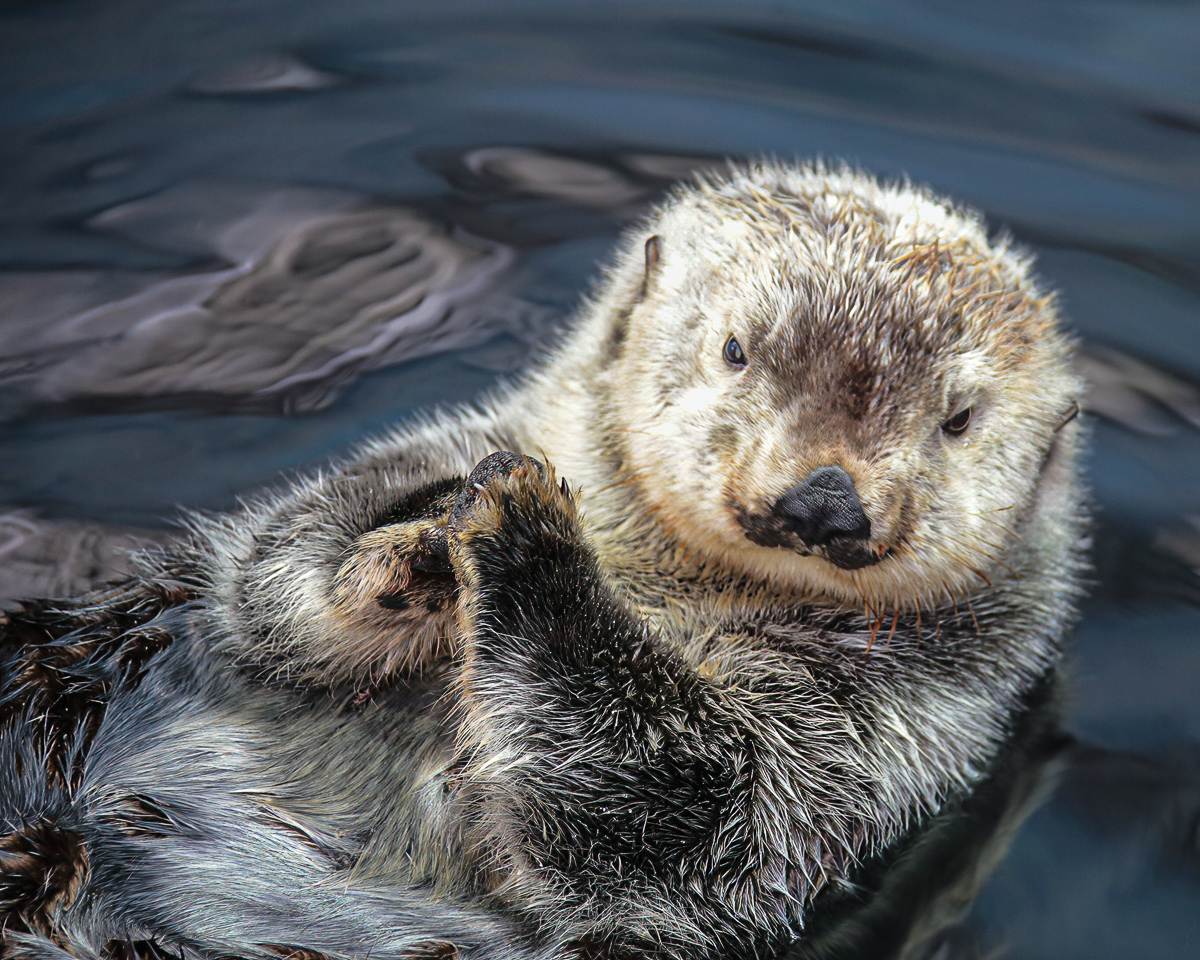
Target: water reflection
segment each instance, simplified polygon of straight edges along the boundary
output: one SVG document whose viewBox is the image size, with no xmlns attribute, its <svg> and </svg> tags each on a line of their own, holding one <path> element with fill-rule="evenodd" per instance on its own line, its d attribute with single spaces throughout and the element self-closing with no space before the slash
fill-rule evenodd
<svg viewBox="0 0 1200 960">
<path fill-rule="evenodd" d="M 1 342 L 0 386 L 11 398 L 43 403 L 91 399 L 90 408 L 140 400 L 231 409 L 304 412 L 329 404 L 338 388 L 361 373 L 404 360 L 471 345 L 500 330 L 528 337 L 532 311 L 495 303 L 498 286 L 514 263 L 511 248 L 450 232 L 415 210 L 330 191 L 292 189 L 255 195 L 221 185 L 191 185 L 107 210 L 88 221 L 93 229 L 117 233 L 145 245 L 178 249 L 215 263 L 215 267 L 125 279 L 136 289 L 106 300 L 111 274 L 74 275 L 72 297 L 64 297 L 56 271 L 27 272 L 10 277 L 10 289 L 21 301 L 9 304 Z"/>
<path fill-rule="evenodd" d="M 1180 957 L 1196 942 L 1195 828 L 1200 546 L 1200 391 L 1200 78 L 1195 69 L 1200 13 L 1190 4 L 873 2 L 601 3 L 584 10 L 546 3 L 249 0 L 231 11 L 211 0 L 103 0 L 97 3 L 8 4 L 0 14 L 0 164 L 0 376 L 5 454 L 0 460 L 0 594 L 53 593 L 114 569 L 129 535 L 158 536 L 174 505 L 221 509 L 285 471 L 305 468 L 420 405 L 469 399 L 551 337 L 620 228 L 678 178 L 732 155 L 842 156 L 883 174 L 907 174 L 975 205 L 1033 247 L 1083 341 L 1081 363 L 1097 423 L 1092 471 L 1098 508 L 1096 593 L 1077 639 L 1067 726 L 1084 743 L 1031 770 L 1064 767 L 1062 790 L 1029 818 L 970 915 L 921 947 L 932 957 Z"/>
</svg>

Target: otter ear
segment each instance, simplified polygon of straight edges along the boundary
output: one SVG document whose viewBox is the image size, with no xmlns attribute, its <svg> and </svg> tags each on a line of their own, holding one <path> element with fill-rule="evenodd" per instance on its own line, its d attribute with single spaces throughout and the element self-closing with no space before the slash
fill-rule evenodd
<svg viewBox="0 0 1200 960">
<path fill-rule="evenodd" d="M 630 317 L 634 307 L 644 299 L 649 291 L 653 273 L 659 262 L 661 253 L 661 238 L 657 235 L 652 235 L 644 242 L 644 273 L 635 298 L 618 312 L 607 340 L 606 351 L 610 362 L 616 360 L 620 353 L 624 342 Z"/>
<path fill-rule="evenodd" d="M 661 238 L 657 235 L 653 235 L 646 240 L 644 249 L 645 253 L 645 273 L 647 278 L 659 262 L 661 253 Z"/>
<path fill-rule="evenodd" d="M 1078 401 L 1073 401 L 1058 423 L 1055 428 L 1056 433 L 1061 430 L 1071 422 L 1078 417 L 1081 411 L 1080 405 Z"/>
<path fill-rule="evenodd" d="M 644 272 L 638 296 L 639 301 L 644 298 L 649 289 L 652 276 L 661 258 L 661 238 L 657 235 L 652 235 L 644 243 Z"/>
</svg>

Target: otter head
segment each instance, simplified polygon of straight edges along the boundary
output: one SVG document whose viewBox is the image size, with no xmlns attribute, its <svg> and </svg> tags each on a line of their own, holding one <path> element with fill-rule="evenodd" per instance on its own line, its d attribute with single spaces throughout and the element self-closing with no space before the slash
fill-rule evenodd
<svg viewBox="0 0 1200 960">
<path fill-rule="evenodd" d="M 660 523 L 685 550 L 844 603 L 905 607 L 957 596 L 1027 563 L 1051 525 L 1073 522 L 1077 504 L 1072 421 L 1081 386 L 1070 368 L 1070 345 L 1058 328 L 1052 300 L 1033 282 L 1027 257 L 1000 240 L 989 240 L 979 218 L 913 186 L 883 184 L 851 170 L 760 165 L 677 192 L 634 237 L 600 302 L 613 319 L 605 339 L 608 419 L 626 477 Z"/>
</svg>

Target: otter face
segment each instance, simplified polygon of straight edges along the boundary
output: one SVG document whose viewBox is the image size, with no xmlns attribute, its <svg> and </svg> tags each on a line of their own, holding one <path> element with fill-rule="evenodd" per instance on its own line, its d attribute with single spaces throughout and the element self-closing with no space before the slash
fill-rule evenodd
<svg viewBox="0 0 1200 960">
<path fill-rule="evenodd" d="M 1019 567 L 1021 550 L 1035 549 L 1039 530 L 1074 503 L 1072 414 L 1081 387 L 1069 367 L 1070 346 L 1057 328 L 1052 302 L 1033 284 L 1025 257 L 988 239 L 978 219 L 912 187 L 886 187 L 853 172 L 761 168 L 680 196 L 648 226 L 654 236 L 644 263 L 624 266 L 643 275 L 636 304 L 626 311 L 610 375 L 612 405 L 626 470 L 664 525 L 684 546 L 749 572 L 856 605 L 915 605 L 955 597 Z"/>
</svg>

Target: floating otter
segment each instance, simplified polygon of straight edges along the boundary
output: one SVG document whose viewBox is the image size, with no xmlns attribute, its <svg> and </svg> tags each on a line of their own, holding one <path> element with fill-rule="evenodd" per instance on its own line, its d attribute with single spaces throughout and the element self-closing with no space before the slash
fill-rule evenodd
<svg viewBox="0 0 1200 960">
<path fill-rule="evenodd" d="M 0 897 L 10 951 L 39 957 L 157 949 L 248 957 L 405 956 L 454 948 L 467 957 L 562 955 L 750 957 L 810 947 L 816 917 L 866 884 L 872 871 L 996 776 L 1033 704 L 1044 701 L 1078 597 L 1084 515 L 1077 472 L 1079 387 L 1051 297 L 1033 280 L 1027 255 L 986 234 L 979 218 L 909 184 L 882 184 L 849 169 L 762 163 L 681 188 L 631 232 L 572 330 L 539 368 L 476 407 L 430 417 L 369 445 L 328 471 L 226 517 L 196 521 L 183 544 L 148 562 L 146 573 L 79 601 L 29 604 L 9 616 L 0 703 L 0 857 L 9 857 Z"/>
</svg>

